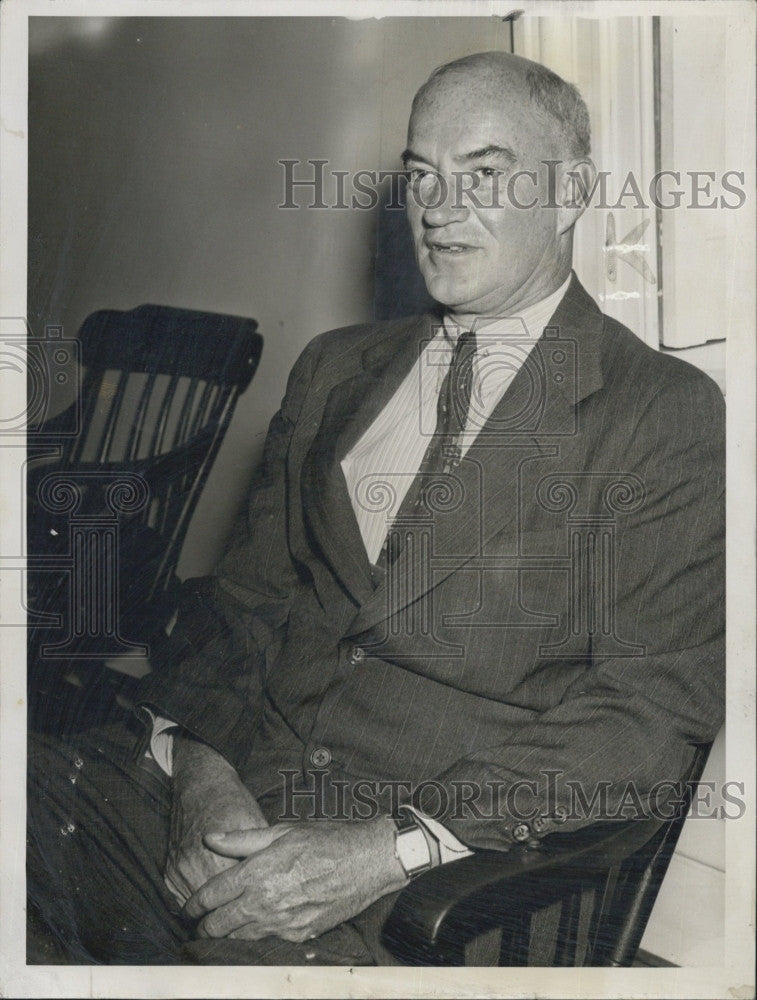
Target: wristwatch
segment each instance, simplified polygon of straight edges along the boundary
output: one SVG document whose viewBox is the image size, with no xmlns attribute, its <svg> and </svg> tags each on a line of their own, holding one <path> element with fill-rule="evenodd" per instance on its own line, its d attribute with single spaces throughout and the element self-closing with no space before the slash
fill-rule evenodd
<svg viewBox="0 0 757 1000">
<path fill-rule="evenodd" d="M 393 819 L 395 826 L 395 854 L 408 878 L 412 878 L 432 867 L 431 851 L 426 836 L 416 818 L 409 810 L 400 809 Z"/>
</svg>

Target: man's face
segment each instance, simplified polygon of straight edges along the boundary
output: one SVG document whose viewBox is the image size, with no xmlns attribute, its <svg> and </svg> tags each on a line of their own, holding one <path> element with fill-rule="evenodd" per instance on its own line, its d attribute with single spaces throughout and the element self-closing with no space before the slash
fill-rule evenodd
<svg viewBox="0 0 757 1000">
<path fill-rule="evenodd" d="M 441 79 L 410 119 L 405 163 L 409 174 L 407 207 L 418 263 L 431 295 L 458 316 L 505 316 L 548 295 L 565 275 L 565 244 L 558 235 L 556 209 L 547 207 L 550 194 L 544 160 L 560 158 L 556 127 L 535 112 L 519 77 L 514 75 L 511 87 L 495 86 L 472 73 Z M 535 176 L 515 175 L 520 171 L 531 171 Z"/>
</svg>

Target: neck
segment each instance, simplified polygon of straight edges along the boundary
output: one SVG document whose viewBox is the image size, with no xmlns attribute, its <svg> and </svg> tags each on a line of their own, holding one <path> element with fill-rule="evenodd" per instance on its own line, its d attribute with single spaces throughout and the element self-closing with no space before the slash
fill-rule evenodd
<svg viewBox="0 0 757 1000">
<path fill-rule="evenodd" d="M 463 328 L 470 329 L 475 325 L 480 327 L 498 319 L 521 316 L 555 294 L 566 285 L 571 275 L 570 266 L 557 280 L 552 283 L 548 289 L 529 295 L 517 300 L 513 305 L 504 307 L 494 311 L 468 312 L 460 311 L 450 308 L 447 312 L 451 319 Z"/>
</svg>

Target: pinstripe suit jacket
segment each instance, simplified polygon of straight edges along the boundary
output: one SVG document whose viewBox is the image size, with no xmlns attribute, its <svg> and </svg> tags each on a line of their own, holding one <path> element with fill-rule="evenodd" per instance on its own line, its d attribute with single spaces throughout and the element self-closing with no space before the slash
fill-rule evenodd
<svg viewBox="0 0 757 1000">
<path fill-rule="evenodd" d="M 566 828 L 590 821 L 588 809 L 576 811 L 576 785 L 587 800 L 603 787 L 610 811 L 623 802 L 647 803 L 657 781 L 677 779 L 691 760 L 690 741 L 713 739 L 723 713 L 723 399 L 712 381 L 688 364 L 649 349 L 627 329 L 602 314 L 574 277 L 549 326 L 459 467 L 436 495 L 426 520 L 413 528 L 392 577 L 375 586 L 339 463 L 398 387 L 439 317 L 427 316 L 331 331 L 312 340 L 294 367 L 281 408 L 273 419 L 247 509 L 214 576 L 187 583 L 170 664 L 146 678 L 141 698 L 221 750 L 234 764 L 259 796 L 281 785 L 281 769 L 307 770 L 315 747 L 329 750 L 331 778 L 395 781 L 471 846 L 502 846 L 522 835 L 525 813 L 530 836 L 540 836 L 568 815 Z"/>
</svg>

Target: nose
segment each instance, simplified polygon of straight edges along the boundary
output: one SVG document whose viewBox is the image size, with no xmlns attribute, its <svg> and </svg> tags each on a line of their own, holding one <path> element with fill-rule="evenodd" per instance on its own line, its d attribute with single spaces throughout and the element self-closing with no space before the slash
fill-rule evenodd
<svg viewBox="0 0 757 1000">
<path fill-rule="evenodd" d="M 414 193 L 415 199 L 421 210 L 424 225 L 429 228 L 436 228 L 444 226 L 452 222 L 466 220 L 468 213 L 468 209 L 464 202 L 454 177 L 449 178 L 441 174 L 427 174 L 418 185 Z"/>
</svg>

